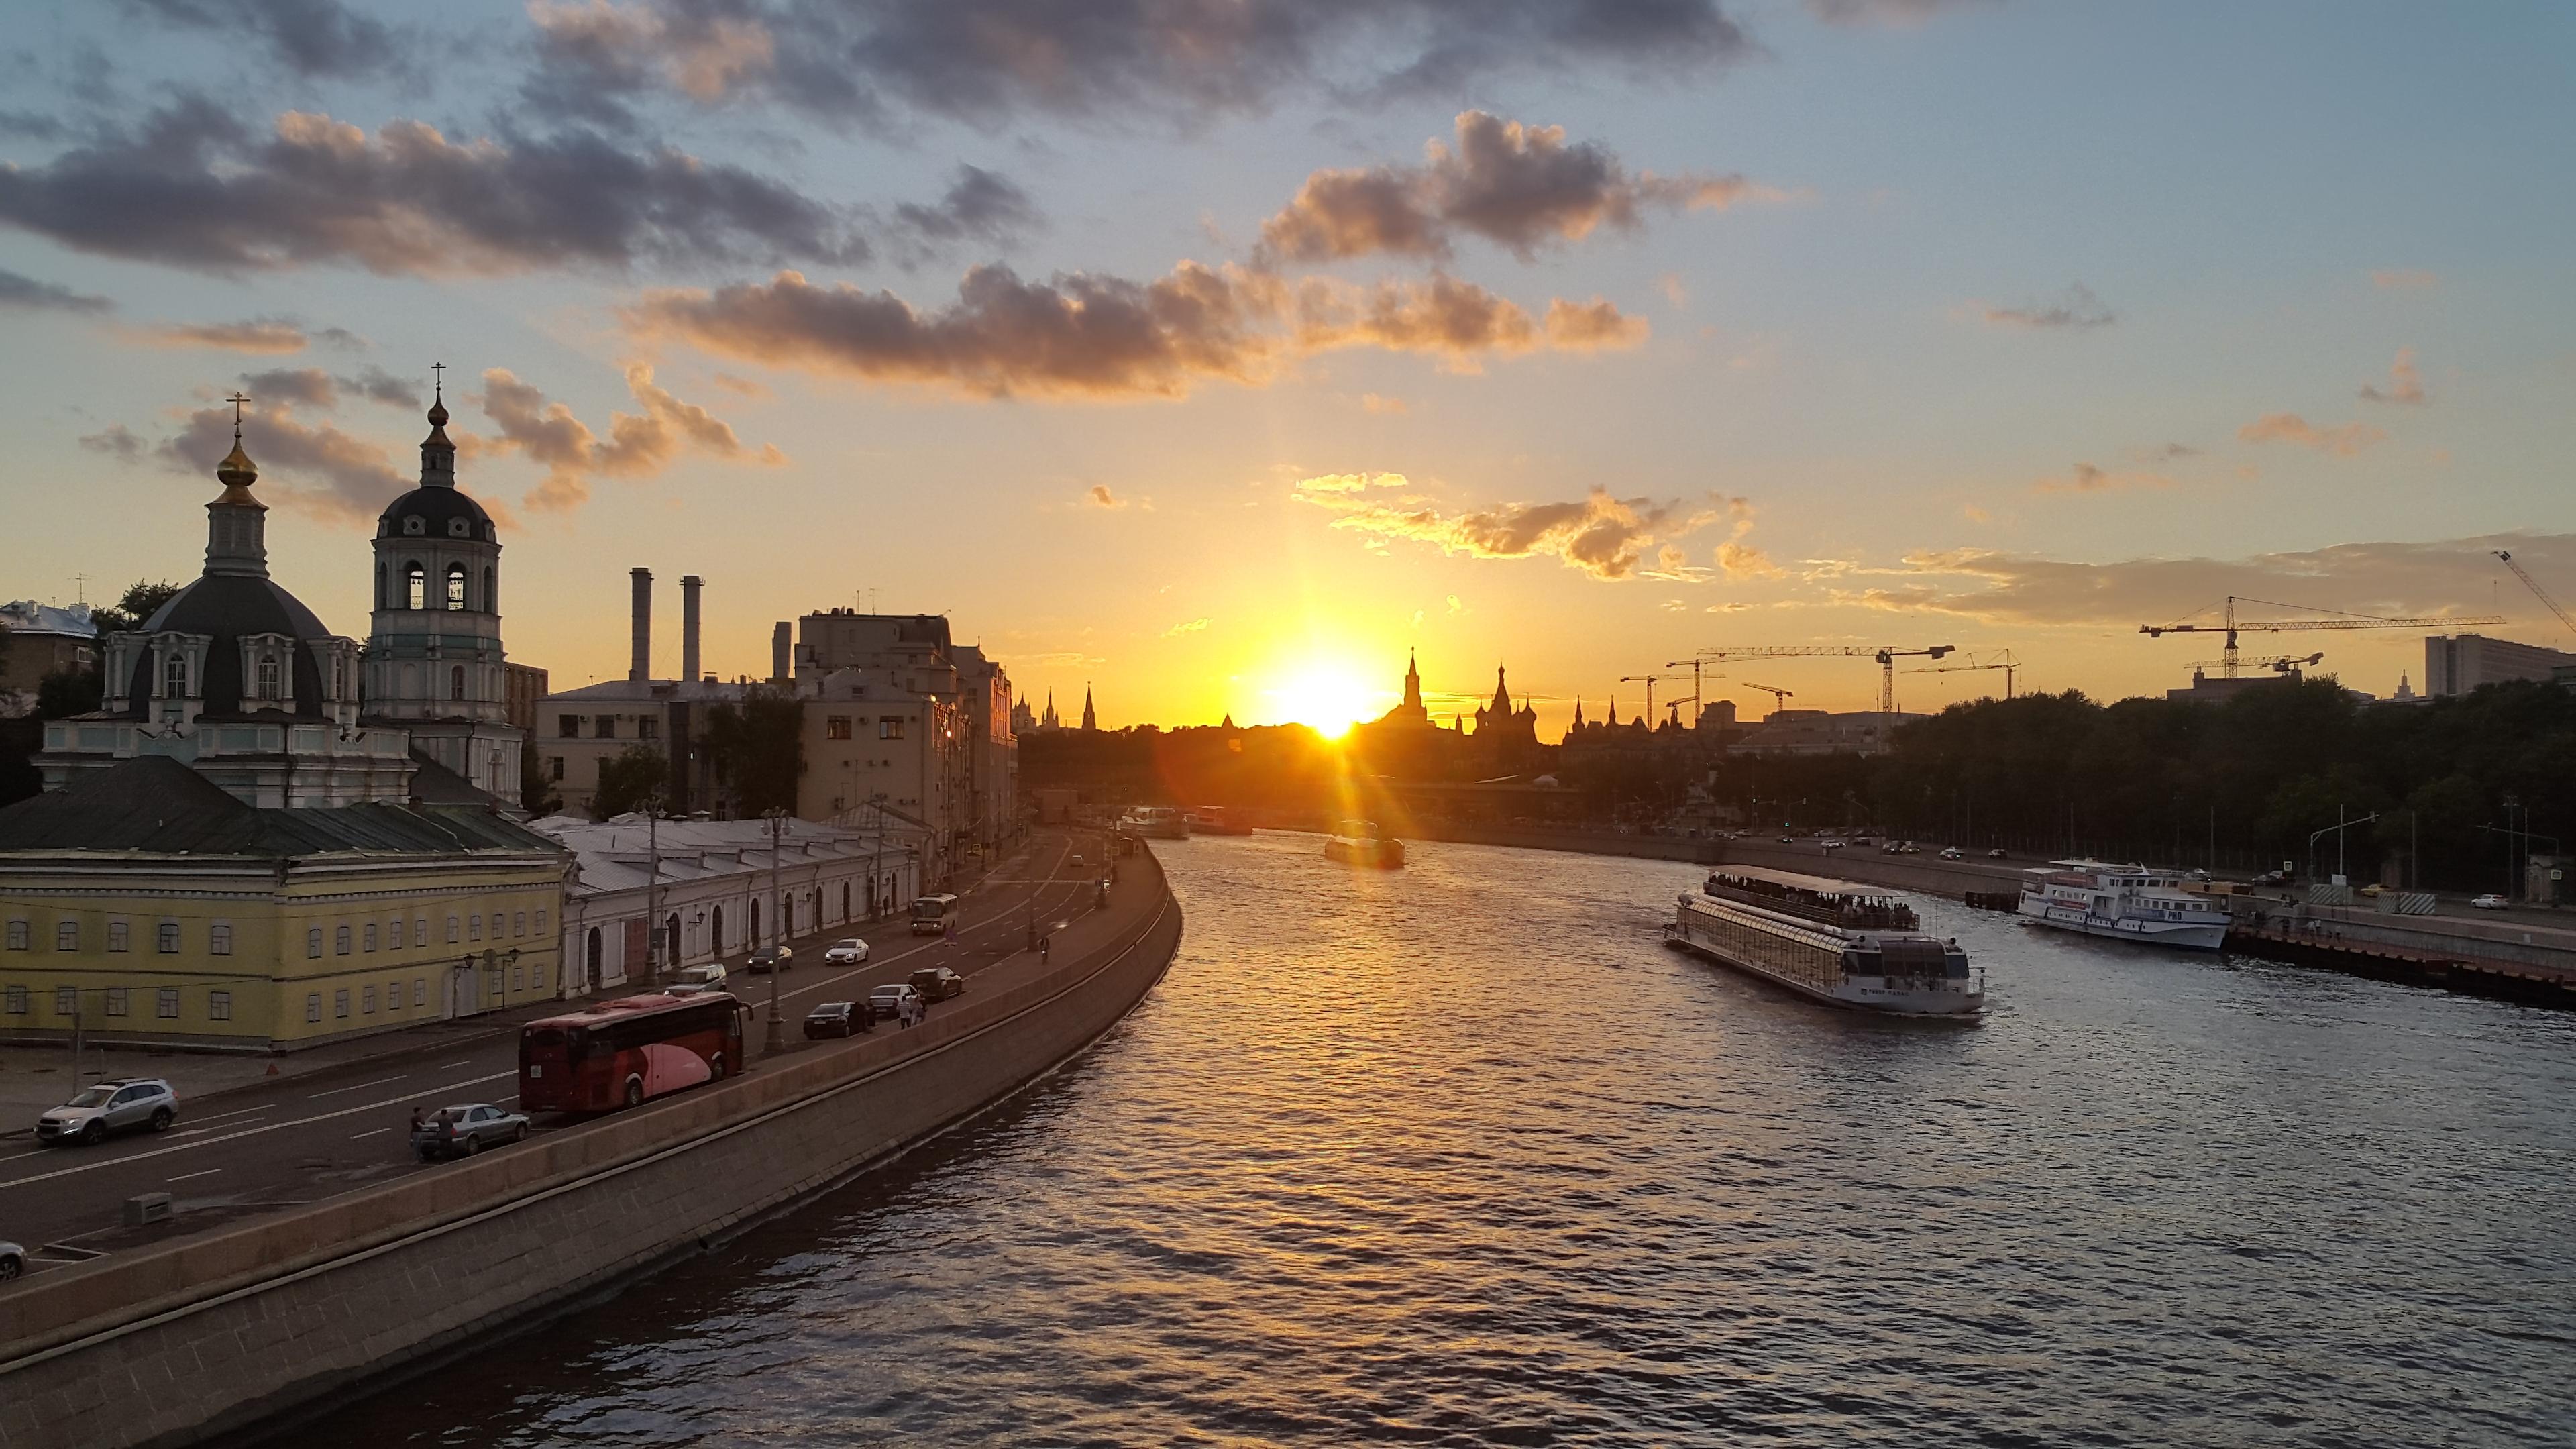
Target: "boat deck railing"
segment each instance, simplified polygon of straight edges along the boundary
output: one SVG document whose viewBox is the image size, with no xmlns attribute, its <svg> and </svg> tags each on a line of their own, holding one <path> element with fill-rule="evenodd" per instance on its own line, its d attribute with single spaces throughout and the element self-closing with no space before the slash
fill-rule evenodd
<svg viewBox="0 0 2576 1449">
<path fill-rule="evenodd" d="M 1739 877 L 1713 871 L 1704 886 L 1707 894 L 1792 915 L 1821 924 L 1856 930 L 1913 931 L 1920 927 L 1913 910 L 1889 898 L 1818 892 L 1752 877 Z"/>
</svg>

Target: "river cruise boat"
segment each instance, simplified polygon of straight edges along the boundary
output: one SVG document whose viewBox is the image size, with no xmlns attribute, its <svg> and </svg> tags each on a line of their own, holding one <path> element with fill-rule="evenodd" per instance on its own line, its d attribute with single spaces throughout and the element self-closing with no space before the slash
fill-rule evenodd
<svg viewBox="0 0 2576 1449">
<path fill-rule="evenodd" d="M 1984 1009 L 1984 979 L 1955 942 L 1925 934 L 1913 910 L 1891 897 L 1860 884 L 1762 868 L 1727 866 L 1712 872 L 1701 889 L 1679 895 L 1675 920 L 1665 928 L 1666 945 L 1691 951 L 1824 1003 L 1844 1008 L 1908 1016 L 1975 1017 Z"/>
<path fill-rule="evenodd" d="M 2018 914 L 2044 925 L 2101 937 L 2209 951 L 2221 949 L 2231 920 L 2223 902 L 2210 895 L 2185 888 L 2189 882 L 2181 874 L 2154 870 L 2135 864 L 2121 866 L 2088 859 L 2059 860 L 2027 871 L 2018 902 Z"/>
<path fill-rule="evenodd" d="M 1119 825 L 1123 831 L 1141 838 L 1158 839 L 1188 839 L 1191 834 L 1190 822 L 1179 809 L 1169 807 L 1140 806 L 1132 809 Z"/>
<path fill-rule="evenodd" d="M 1243 808 L 1212 805 L 1201 805 L 1190 812 L 1190 826 L 1196 832 L 1202 834 L 1235 836 L 1255 834 L 1255 829 Z"/>
<path fill-rule="evenodd" d="M 1405 863 L 1405 847 L 1401 840 L 1381 835 L 1374 822 L 1348 820 L 1339 823 L 1325 841 L 1326 859 L 1348 864 L 1389 869 L 1402 867 Z"/>
</svg>

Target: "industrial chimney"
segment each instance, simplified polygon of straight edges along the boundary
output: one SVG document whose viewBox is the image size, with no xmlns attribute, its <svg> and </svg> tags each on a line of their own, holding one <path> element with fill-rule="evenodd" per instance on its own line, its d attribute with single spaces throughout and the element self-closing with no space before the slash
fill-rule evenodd
<svg viewBox="0 0 2576 1449">
<path fill-rule="evenodd" d="M 652 576 L 649 568 L 637 567 L 631 570 L 632 604 L 630 682 L 644 683 L 650 680 L 650 650 L 652 595 Z"/>
<path fill-rule="evenodd" d="M 792 678 L 790 659 L 791 650 L 790 637 L 790 624 L 786 621 L 777 621 L 773 634 L 773 682 L 782 686 L 788 684 Z"/>
<path fill-rule="evenodd" d="M 701 678 L 700 611 L 701 578 L 693 574 L 682 577 L 682 664 L 679 677 L 683 683 L 694 684 Z"/>
</svg>

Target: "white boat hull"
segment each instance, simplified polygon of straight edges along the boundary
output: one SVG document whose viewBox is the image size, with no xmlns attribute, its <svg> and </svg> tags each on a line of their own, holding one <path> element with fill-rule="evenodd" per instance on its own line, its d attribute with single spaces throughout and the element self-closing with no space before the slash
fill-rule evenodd
<svg viewBox="0 0 2576 1449">
<path fill-rule="evenodd" d="M 2125 916 L 2106 918 L 2077 907 L 2023 894 L 2017 912 L 2024 917 L 2050 927 L 2098 937 L 2186 949 L 2217 951 L 2222 949 L 2227 927 L 2224 921 L 2209 924 L 2174 922 Z"/>
<path fill-rule="evenodd" d="M 1740 958 L 1681 924 L 1666 925 L 1665 942 L 1813 1000 L 1848 1009 L 1909 1016 L 1974 1017 L 1982 1014 L 1982 991 L 1893 989 L 1884 985 L 1885 978 L 1847 977 L 1836 987 L 1816 987 Z"/>
</svg>

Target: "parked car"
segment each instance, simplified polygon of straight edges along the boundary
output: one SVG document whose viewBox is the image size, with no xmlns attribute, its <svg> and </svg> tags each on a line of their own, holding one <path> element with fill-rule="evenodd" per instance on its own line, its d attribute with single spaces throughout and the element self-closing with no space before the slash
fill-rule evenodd
<svg viewBox="0 0 2576 1449">
<path fill-rule="evenodd" d="M 1085 856 L 1080 853 L 1072 853 L 1068 860 L 1068 866 L 1072 868 L 1082 868 L 1086 863 Z"/>
<path fill-rule="evenodd" d="M 813 1040 L 834 1037 L 844 1038 L 871 1030 L 873 1023 L 872 1015 L 852 1001 L 819 1003 L 804 1019 L 803 1030 L 806 1039 Z"/>
<path fill-rule="evenodd" d="M 2473 908 L 2484 910 L 2498 910 L 2507 909 L 2510 903 L 2505 896 L 2495 893 L 2487 893 L 2474 897 L 2470 903 Z"/>
<path fill-rule="evenodd" d="M 720 963 L 681 968 L 676 974 L 673 982 L 665 988 L 667 994 L 683 996 L 707 994 L 725 991 L 729 974 Z"/>
<path fill-rule="evenodd" d="M 2278 870 L 2269 870 L 2253 876 L 2251 883 L 2261 885 L 2281 885 L 2289 883 L 2290 877 L 2288 873 Z"/>
<path fill-rule="evenodd" d="M 2008 858 L 2008 852 L 2001 848 L 1992 848 L 1986 853 L 1989 859 L 2003 859 Z"/>
<path fill-rule="evenodd" d="M 1818 842 L 1820 850 L 1830 852 L 1844 848 L 1845 842 L 1839 839 L 1829 838 Z"/>
<path fill-rule="evenodd" d="M 97 1145 L 113 1133 L 145 1128 L 155 1132 L 166 1131 L 178 1116 L 179 1099 L 165 1080 L 132 1078 L 101 1081 L 81 1090 L 69 1102 L 41 1114 L 34 1132 L 39 1143 L 52 1144 L 76 1141 L 84 1145 Z"/>
<path fill-rule="evenodd" d="M 1791 835 L 1783 834 L 1777 837 L 1778 843 L 1787 844 L 1794 843 Z"/>
<path fill-rule="evenodd" d="M 929 967 L 916 970 L 910 974 L 909 984 L 927 1002 L 941 1001 L 962 994 L 966 988 L 966 979 L 948 967 Z"/>
<path fill-rule="evenodd" d="M 824 961 L 827 966 L 842 966 L 863 964 L 870 959 L 870 947 L 864 939 L 849 938 L 834 942 L 824 953 Z"/>
<path fill-rule="evenodd" d="M 444 1107 L 424 1118 L 411 1134 L 411 1147 L 421 1161 L 472 1155 L 485 1147 L 524 1140 L 530 1129 L 530 1117 L 488 1104 L 461 1104 Z"/>
<path fill-rule="evenodd" d="M 1958 861 L 1964 859 L 1964 853 L 1959 847 L 1951 846 L 1941 849 L 1938 858 L 1949 861 Z"/>
<path fill-rule="evenodd" d="M 920 993 L 909 984 L 893 983 L 874 987 L 865 1004 L 871 1020 L 884 1019 L 896 1021 L 900 1027 L 910 1027 L 921 1020 L 926 1010 Z"/>
<path fill-rule="evenodd" d="M 773 969 L 782 972 L 793 969 L 793 948 L 783 945 L 759 948 L 751 955 L 746 964 L 746 971 L 751 974 L 769 974 Z"/>
<path fill-rule="evenodd" d="M 14 1279 L 24 1274 L 26 1263 L 26 1250 L 16 1243 L 0 1241 L 0 1281 Z"/>
</svg>

